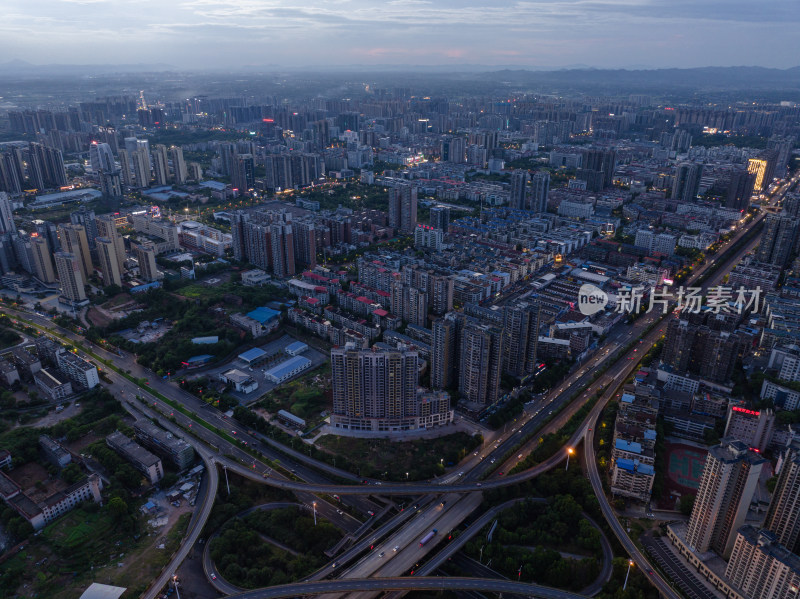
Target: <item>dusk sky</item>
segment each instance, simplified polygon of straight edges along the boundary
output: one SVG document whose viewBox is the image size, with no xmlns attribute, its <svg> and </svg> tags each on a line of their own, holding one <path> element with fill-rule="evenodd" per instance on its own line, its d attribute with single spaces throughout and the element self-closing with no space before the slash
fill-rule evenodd
<svg viewBox="0 0 800 599">
<path fill-rule="evenodd" d="M 302 66 L 349 65 L 448 65 L 467 64 L 554 67 L 581 65 L 603 68 L 626 67 L 680 67 L 754 65 L 784 68 L 800 64 L 799 0 L 536 0 L 520 1 L 498 0 L 308 0 L 304 2 L 274 0 L 3 0 L 0 28 L 0 61 L 16 59 L 39 64 L 101 64 L 164 63 L 182 68 L 225 67 L 255 65 Z"/>
</svg>

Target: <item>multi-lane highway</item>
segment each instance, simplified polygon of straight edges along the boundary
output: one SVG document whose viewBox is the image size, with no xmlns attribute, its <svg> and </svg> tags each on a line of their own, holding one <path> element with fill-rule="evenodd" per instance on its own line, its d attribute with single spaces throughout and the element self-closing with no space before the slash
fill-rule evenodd
<svg viewBox="0 0 800 599">
<path fill-rule="evenodd" d="M 532 584 L 493 579 L 454 577 L 394 577 L 385 578 L 348 579 L 294 583 L 249 591 L 234 595 L 230 595 L 228 599 L 270 599 L 327 593 L 338 593 L 362 591 L 376 592 L 390 590 L 406 591 L 413 590 L 462 590 L 483 591 L 499 593 L 509 593 L 543 599 L 585 599 L 584 595 Z"/>
</svg>

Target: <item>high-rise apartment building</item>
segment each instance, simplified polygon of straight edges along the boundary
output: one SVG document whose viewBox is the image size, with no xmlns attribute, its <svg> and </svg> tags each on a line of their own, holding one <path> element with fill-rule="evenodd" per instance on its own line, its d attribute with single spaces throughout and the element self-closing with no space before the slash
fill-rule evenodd
<svg viewBox="0 0 800 599">
<path fill-rule="evenodd" d="M 531 180 L 530 210 L 541 215 L 547 211 L 547 204 L 549 195 L 550 179 L 550 173 L 547 171 L 537 171 L 533 176 Z"/>
<path fill-rule="evenodd" d="M 512 209 L 527 209 L 528 205 L 528 184 L 530 177 L 527 170 L 518 169 L 511 172 L 511 183 L 509 204 Z"/>
<path fill-rule="evenodd" d="M 607 150 L 599 149 L 589 149 L 582 152 L 582 168 L 578 169 L 577 178 L 586 182 L 588 191 L 600 191 L 606 187 L 610 187 L 613 182 L 613 175 L 616 163 L 616 151 L 612 149 Z"/>
<path fill-rule="evenodd" d="M 13 209 L 11 200 L 8 193 L 4 192 L 0 192 L 0 233 L 16 233 L 16 228 L 13 216 Z"/>
<path fill-rule="evenodd" d="M 67 302 L 73 305 L 87 301 L 85 290 L 80 260 L 74 255 L 67 252 L 61 251 L 54 254 L 56 269 L 61 287 L 61 295 Z"/>
<path fill-rule="evenodd" d="M 154 176 L 156 185 L 161 186 L 167 185 L 169 178 L 169 172 L 167 148 L 163 144 L 158 144 L 154 146 L 152 155 Z"/>
<path fill-rule="evenodd" d="M 486 406 L 494 403 L 498 400 L 501 367 L 502 363 L 502 333 L 499 328 L 492 326 L 469 321 L 460 331 L 459 372 L 459 390 L 463 398 L 468 402 L 477 406 Z"/>
<path fill-rule="evenodd" d="M 428 300 L 427 294 L 419 288 L 409 285 L 405 285 L 398 279 L 392 282 L 391 297 L 391 310 L 394 315 L 400 317 L 407 323 L 423 327 L 427 326 Z"/>
<path fill-rule="evenodd" d="M 173 173 L 173 179 L 176 184 L 181 185 L 186 183 L 188 176 L 187 165 L 184 158 L 182 148 L 178 146 L 172 146 L 169 151 L 172 162 Z"/>
<path fill-rule="evenodd" d="M 506 305 L 503 310 L 503 371 L 513 376 L 522 377 L 535 371 L 537 364 L 537 353 L 539 329 L 539 318 L 540 308 L 538 303 L 532 302 L 521 302 L 515 305 Z"/>
<path fill-rule="evenodd" d="M 764 527 L 775 534 L 777 541 L 791 551 L 800 553 L 800 443 L 795 442 L 785 450 L 781 458 L 777 482 L 767 514 Z"/>
<path fill-rule="evenodd" d="M 312 269 L 316 267 L 316 228 L 313 222 L 301 220 L 292 222 L 292 232 L 294 247 L 294 259 L 297 267 L 300 267 Z"/>
<path fill-rule="evenodd" d="M 64 224 L 58 226 L 58 233 L 62 249 L 76 257 L 80 261 L 82 280 L 87 283 L 93 271 L 92 260 L 87 235 L 83 226 L 72 224 Z"/>
<path fill-rule="evenodd" d="M 452 421 L 453 413 L 449 406 L 449 396 L 443 392 L 423 393 L 418 391 L 419 359 L 416 351 L 382 351 L 359 349 L 352 342 L 331 351 L 331 360 L 333 395 L 333 413 L 330 424 L 334 427 L 354 431 L 388 432 L 409 430 L 439 426 Z"/>
<path fill-rule="evenodd" d="M 242 193 L 247 191 L 255 186 L 255 161 L 252 154 L 239 154 L 232 158 L 231 167 L 231 181 L 232 187 Z"/>
<path fill-rule="evenodd" d="M 432 335 L 433 339 L 431 361 L 431 388 L 436 389 L 447 389 L 455 386 L 458 379 L 458 353 L 459 349 L 458 336 L 459 316 L 454 313 L 449 313 L 444 316 L 435 320 L 432 325 Z"/>
<path fill-rule="evenodd" d="M 46 284 L 54 283 L 56 279 L 52 261 L 50 248 L 46 238 L 42 236 L 31 236 L 30 240 L 33 257 L 35 275 L 40 281 Z"/>
<path fill-rule="evenodd" d="M 139 274 L 142 279 L 149 282 L 155 281 L 160 279 L 160 274 L 157 268 L 155 247 L 151 244 L 146 245 L 141 245 L 136 248 L 136 252 L 139 268 Z"/>
<path fill-rule="evenodd" d="M 117 268 L 120 275 L 125 272 L 124 264 L 126 255 L 125 250 L 124 240 L 117 230 L 116 221 L 113 214 L 105 214 L 96 217 L 95 221 L 97 228 L 98 237 L 103 237 L 112 241 L 115 249 L 115 255 L 117 262 Z"/>
<path fill-rule="evenodd" d="M 97 225 L 95 221 L 96 217 L 95 212 L 85 206 L 83 206 L 70 214 L 70 220 L 73 225 L 81 225 L 84 229 L 89 249 L 92 250 L 96 247 L 95 240 L 98 235 Z"/>
<path fill-rule="evenodd" d="M 714 447 L 709 450 L 686 534 L 686 543 L 695 552 L 700 553 L 713 549 L 726 560 L 730 555 L 736 538 L 736 532 L 743 524 L 765 460 L 750 450 L 746 444 L 734 439 L 724 438 L 720 445 Z"/>
<path fill-rule="evenodd" d="M 404 184 L 389 189 L 389 206 L 388 215 L 389 225 L 397 229 L 403 234 L 413 234 L 417 224 L 417 187 Z"/>
<path fill-rule="evenodd" d="M 784 213 L 778 214 L 766 214 L 764 221 L 764 227 L 759 244 L 756 251 L 756 260 L 782 267 L 787 265 L 796 245 L 800 228 L 800 219 L 792 217 Z"/>
<path fill-rule="evenodd" d="M 144 146 L 138 146 L 131 156 L 133 169 L 133 186 L 140 188 L 148 188 L 150 185 L 150 156 L 147 150 Z"/>
<path fill-rule="evenodd" d="M 294 275 L 296 271 L 295 266 L 293 231 L 290 213 L 285 213 L 282 219 L 271 224 L 269 229 L 272 259 L 272 270 L 275 276 L 280 277 L 288 277 Z"/>
<path fill-rule="evenodd" d="M 745 168 L 736 167 L 729 170 L 729 179 L 725 199 L 725 207 L 737 210 L 748 210 L 754 189 L 755 180 L 755 176 L 747 171 Z"/>
<path fill-rule="evenodd" d="M 132 168 L 132 157 L 129 151 L 125 149 L 120 149 L 118 154 L 120 163 L 121 179 L 123 184 L 128 187 L 135 187 L 135 180 Z"/>
<path fill-rule="evenodd" d="M 97 237 L 97 248 L 100 270 L 101 268 L 104 287 L 114 285 L 121 287 L 122 283 L 116 252 L 116 247 L 114 243 L 111 239 L 104 237 Z"/>
<path fill-rule="evenodd" d="M 800 558 L 778 542 L 776 533 L 766 530 L 759 530 L 749 524 L 738 529 L 732 553 L 725 572 L 725 576 L 732 586 L 748 597 L 755 599 L 796 599 L 800 590 Z"/>
<path fill-rule="evenodd" d="M 89 157 L 91 168 L 96 175 L 103 173 L 108 173 L 117 170 L 116 168 L 112 150 L 109 144 L 94 141 L 90 144 L 89 153 Z"/>
<path fill-rule="evenodd" d="M 695 202 L 699 191 L 700 182 L 702 175 L 702 165 L 689 162 L 678 164 L 674 177 L 671 198 L 677 200 L 684 202 Z"/>
<path fill-rule="evenodd" d="M 450 208 L 446 206 L 435 206 L 430 209 L 430 224 L 433 228 L 447 233 L 448 232 L 450 217 Z"/>
</svg>

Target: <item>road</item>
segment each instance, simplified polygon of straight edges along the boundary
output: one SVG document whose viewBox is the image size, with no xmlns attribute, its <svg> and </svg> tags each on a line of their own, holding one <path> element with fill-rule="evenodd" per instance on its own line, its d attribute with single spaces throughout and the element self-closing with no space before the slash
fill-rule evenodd
<svg viewBox="0 0 800 599">
<path fill-rule="evenodd" d="M 362 591 L 377 592 L 387 590 L 407 591 L 412 590 L 468 590 L 515 594 L 543 599 L 585 599 L 584 595 L 532 584 L 514 582 L 503 580 L 460 577 L 393 577 L 386 578 L 348 579 L 325 581 L 301 582 L 253 590 L 235 595 L 230 595 L 228 599 L 270 599 L 327 593 L 338 593 Z"/>
</svg>

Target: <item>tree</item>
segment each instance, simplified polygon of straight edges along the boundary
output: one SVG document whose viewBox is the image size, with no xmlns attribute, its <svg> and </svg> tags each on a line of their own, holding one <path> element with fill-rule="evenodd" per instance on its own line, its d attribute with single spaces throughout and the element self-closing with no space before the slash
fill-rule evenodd
<svg viewBox="0 0 800 599">
<path fill-rule="evenodd" d="M 75 483 L 82 479 L 84 475 L 79 466 L 74 463 L 70 463 L 62 470 L 61 475 L 62 479 L 70 485 Z"/>
<path fill-rule="evenodd" d="M 121 497 L 116 496 L 111 498 L 107 506 L 109 513 L 115 522 L 120 523 L 127 517 L 128 511 L 128 505 Z"/>
</svg>

